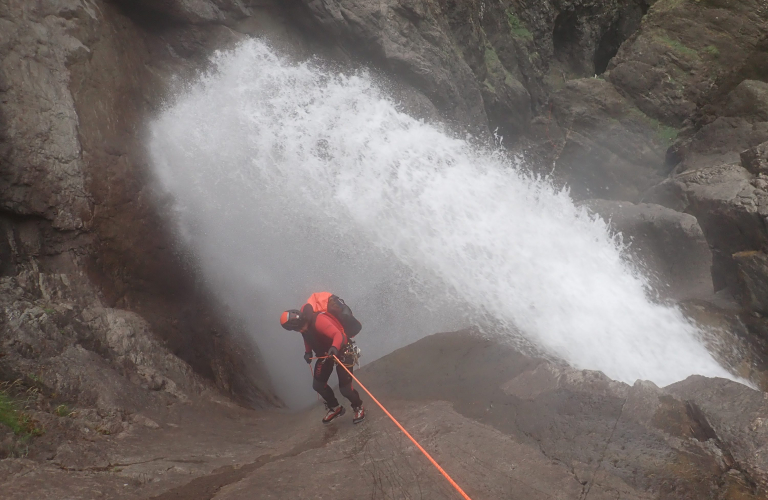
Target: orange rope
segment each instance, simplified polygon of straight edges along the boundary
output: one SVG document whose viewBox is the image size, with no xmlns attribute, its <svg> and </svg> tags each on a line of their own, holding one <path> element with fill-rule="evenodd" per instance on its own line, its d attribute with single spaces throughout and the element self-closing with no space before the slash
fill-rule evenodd
<svg viewBox="0 0 768 500">
<path fill-rule="evenodd" d="M 339 365 L 343 367 L 347 372 L 357 383 L 385 413 L 395 424 L 414 444 L 429 460 L 449 482 L 462 496 L 465 500 L 472 500 L 430 455 L 408 432 L 367 389 L 335 355 L 333 357 Z"/>
</svg>

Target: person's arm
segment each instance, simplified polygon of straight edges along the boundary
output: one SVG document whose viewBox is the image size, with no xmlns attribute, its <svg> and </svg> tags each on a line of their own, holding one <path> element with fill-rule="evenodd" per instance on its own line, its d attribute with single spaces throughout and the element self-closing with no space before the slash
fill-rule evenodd
<svg viewBox="0 0 768 500">
<path fill-rule="evenodd" d="M 312 348 L 310 346 L 307 342 L 308 341 L 304 340 L 305 352 L 306 353 L 310 353 L 312 352 Z"/>
<path fill-rule="evenodd" d="M 324 314 L 319 314 L 315 323 L 315 328 L 319 334 L 324 336 L 332 340 L 332 347 L 336 347 L 337 351 L 341 349 L 342 344 L 344 340 L 344 333 Z"/>
</svg>

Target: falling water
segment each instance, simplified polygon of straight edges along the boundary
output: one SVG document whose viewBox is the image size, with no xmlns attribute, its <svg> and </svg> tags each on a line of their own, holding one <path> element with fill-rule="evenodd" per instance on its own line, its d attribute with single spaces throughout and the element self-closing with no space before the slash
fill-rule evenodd
<svg viewBox="0 0 768 500">
<path fill-rule="evenodd" d="M 283 308 L 298 307 L 311 292 L 327 288 L 346 298 L 366 326 L 359 340 L 369 359 L 438 330 L 461 326 L 469 318 L 494 326 L 494 332 L 517 331 L 538 348 L 579 368 L 602 370 L 610 377 L 630 383 L 639 378 L 665 385 L 694 374 L 730 377 L 699 342 L 697 329 L 675 308 L 651 302 L 647 283 L 622 254 L 622 249 L 603 221 L 574 206 L 567 193 L 525 174 L 518 164 L 497 151 L 483 150 L 404 113 L 367 74 L 345 75 L 325 69 L 318 63 L 293 63 L 275 54 L 265 42 L 251 41 L 213 58 L 214 69 L 181 92 L 151 125 L 150 147 L 157 178 L 175 200 L 173 215 L 183 239 L 195 253 L 207 278 L 237 316 L 252 328 L 278 388 L 286 398 L 309 381 L 290 378 L 300 369 L 302 342 L 279 328 L 278 317 Z"/>
</svg>

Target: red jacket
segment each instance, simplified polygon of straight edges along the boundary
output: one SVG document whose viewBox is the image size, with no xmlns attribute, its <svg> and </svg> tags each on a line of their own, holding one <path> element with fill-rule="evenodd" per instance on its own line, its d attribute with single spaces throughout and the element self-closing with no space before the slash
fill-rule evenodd
<svg viewBox="0 0 768 500">
<path fill-rule="evenodd" d="M 327 313 L 318 313 L 315 318 L 314 322 L 310 324 L 308 331 L 302 333 L 305 345 L 305 352 L 310 352 L 313 350 L 318 357 L 327 354 L 328 349 L 332 346 L 339 350 L 348 342 L 347 337 L 340 322 L 334 317 Z"/>
</svg>

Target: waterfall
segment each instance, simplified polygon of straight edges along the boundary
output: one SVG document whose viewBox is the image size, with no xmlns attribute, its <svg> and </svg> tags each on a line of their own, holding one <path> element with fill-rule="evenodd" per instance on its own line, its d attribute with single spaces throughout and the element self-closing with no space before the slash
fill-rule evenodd
<svg viewBox="0 0 768 500">
<path fill-rule="evenodd" d="M 295 63 L 277 54 L 263 41 L 248 41 L 234 50 L 214 55 L 212 69 L 178 93 L 151 124 L 148 139 L 154 171 L 163 190 L 173 195 L 172 214 L 182 241 L 192 250 L 209 283 L 229 306 L 232 315 L 249 326 L 258 342 L 276 387 L 291 405 L 305 403 L 311 380 L 301 358 L 304 348 L 297 333 L 282 331 L 277 320 L 282 309 L 298 308 L 312 291 L 330 290 L 345 298 L 365 326 L 358 339 L 367 361 L 428 334 L 474 322 L 501 337 L 516 332 L 542 352 L 563 359 L 576 368 L 601 370 L 611 377 L 629 383 L 645 378 L 663 386 L 694 374 L 732 378 L 701 345 L 699 331 L 677 308 L 653 302 L 649 285 L 623 253 L 623 246 L 602 220 L 573 205 L 568 193 L 526 173 L 519 160 L 450 135 L 405 113 L 367 73 L 341 74 L 316 61 Z"/>
</svg>

